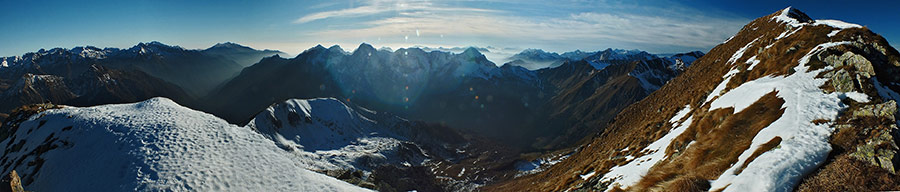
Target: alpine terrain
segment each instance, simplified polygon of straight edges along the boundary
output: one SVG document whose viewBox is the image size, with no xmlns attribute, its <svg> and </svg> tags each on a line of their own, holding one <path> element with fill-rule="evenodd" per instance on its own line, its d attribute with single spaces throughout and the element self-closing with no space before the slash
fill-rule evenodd
<svg viewBox="0 0 900 192">
<path fill-rule="evenodd" d="M 797 9 L 788 8 L 752 21 L 734 36 L 694 62 L 685 72 L 642 100 L 626 108 L 601 132 L 579 147 L 572 155 L 542 172 L 491 185 L 482 189 L 492 191 L 792 191 L 857 191 L 896 190 L 900 179 L 896 174 L 897 131 L 896 104 L 900 65 L 900 54 L 880 36 L 859 25 L 835 20 L 814 20 Z"/>
<path fill-rule="evenodd" d="M 92 46 L 45 49 L 0 59 L 0 191 L 881 191 L 900 190 L 897 101 L 900 97 L 900 52 L 866 26 L 828 19 L 814 19 L 791 6 L 751 21 L 755 17 L 723 16 L 713 8 L 696 16 L 696 10 L 683 8 L 616 10 L 606 13 L 578 10 L 559 11 L 560 7 L 594 8 L 607 2 L 576 2 L 532 3 L 411 1 L 352 1 L 348 7 L 339 2 L 290 6 L 224 1 L 212 12 L 197 4 L 173 7 L 166 2 L 143 2 L 137 10 L 88 7 L 67 13 L 112 14 L 118 17 L 88 17 L 74 26 L 92 29 L 86 34 L 50 34 L 13 21 L 9 24 L 44 35 L 49 39 L 17 40 L 0 48 L 32 51 L 48 43 L 92 42 L 95 35 L 127 48 L 100 48 Z M 62 18 L 54 11 L 40 16 L 21 13 L 30 6 L 2 11 L 55 31 L 65 31 L 43 20 Z M 278 47 L 297 52 L 253 48 L 230 42 L 218 43 L 222 38 L 245 41 L 258 47 Z M 181 39 L 180 46 L 135 40 L 135 38 Z M 114 30 L 94 30 L 100 28 L 119 17 L 130 19 Z M 283 9 L 305 14 L 284 23 Z M 443 48 L 451 42 L 487 46 Z M 30 36 L 14 30 L 3 30 L 13 37 Z M 121 35 L 123 29 L 141 32 Z M 584 47 L 603 47 L 588 52 Z M 57 35 L 76 39 L 60 40 Z"/>
</svg>

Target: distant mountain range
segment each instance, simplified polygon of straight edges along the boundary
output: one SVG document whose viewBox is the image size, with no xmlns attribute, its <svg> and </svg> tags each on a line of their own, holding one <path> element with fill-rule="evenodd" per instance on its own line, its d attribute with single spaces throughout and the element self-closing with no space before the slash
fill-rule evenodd
<svg viewBox="0 0 900 192">
<path fill-rule="evenodd" d="M 286 54 L 269 50 L 258 50 L 232 43 L 221 43 L 204 50 L 190 50 L 151 41 L 126 49 L 85 47 L 45 50 L 14 57 L 3 58 L 0 70 L 0 98 L 8 100 L 0 105 L 5 113 L 22 105 L 47 103 L 81 106 L 136 102 L 156 97 L 166 97 L 172 100 L 152 99 L 141 104 L 112 105 L 95 109 L 139 108 L 144 105 L 182 110 L 183 106 L 210 113 L 270 140 L 273 145 L 306 169 L 314 170 L 360 186 L 385 190 L 408 190 L 415 189 L 458 190 L 469 189 L 496 179 L 511 179 L 518 174 L 512 167 L 523 160 L 517 155 L 523 152 L 560 149 L 579 143 L 584 136 L 599 133 L 619 111 L 645 97 L 679 74 L 703 53 L 696 52 L 660 57 L 645 52 L 608 49 L 595 52 L 573 52 L 547 57 L 528 57 L 558 62 L 558 66 L 532 70 L 509 64 L 498 67 L 476 48 L 466 48 L 456 53 L 418 48 L 378 49 L 364 43 L 349 53 L 338 46 L 311 48 L 292 58 L 283 58 Z M 27 121 L 22 110 L 16 110 L 9 119 L 10 126 Z M 20 173 L 27 179 L 40 180 L 39 169 Z M 24 139 L 28 133 L 16 132 L 16 127 L 1 135 L 18 135 Z M 44 158 L 24 151 L 18 158 Z M 65 124 L 81 125 L 81 121 L 53 120 Z M 192 117 L 196 111 L 171 115 Z M 143 111 L 132 111 L 120 115 L 142 115 Z M 5 166 L 22 168 L 20 164 L 5 162 Z M 120 122 L 107 122 L 120 126 L 135 128 Z M 193 122 L 197 119 L 179 119 L 170 120 Z M 212 122 L 211 127 L 225 126 Z M 85 143 L 69 139 L 65 142 Z M 538 50 L 529 50 L 534 53 L 546 53 Z M 55 145 L 51 142 L 34 145 Z M 157 118 L 153 122 L 168 122 Z"/>
<path fill-rule="evenodd" d="M 549 117 L 547 103 L 571 85 L 555 83 L 576 76 L 597 73 L 593 81 L 604 81 L 612 77 L 632 78 L 641 91 L 627 95 L 635 101 L 648 94 L 676 75 L 691 61 L 703 54 L 698 52 L 683 54 L 676 57 L 659 58 L 646 52 L 636 51 L 604 50 L 588 57 L 593 60 L 582 62 L 568 62 L 566 67 L 548 68 L 532 71 L 518 66 L 506 65 L 498 67 L 482 55 L 478 49 L 469 48 L 458 54 L 438 51 L 427 52 L 418 48 L 391 50 L 377 50 L 369 44 L 362 44 L 352 52 L 347 52 L 337 45 L 327 48 L 319 46 L 309 49 L 291 59 L 276 57 L 265 58 L 255 65 L 245 69 L 236 77 L 201 101 L 207 102 L 201 108 L 218 115 L 234 123 L 243 124 L 256 112 L 271 103 L 290 98 L 334 97 L 379 111 L 389 111 L 407 118 L 442 123 L 451 127 L 483 133 L 517 143 L 532 143 L 535 137 L 559 131 L 537 122 L 542 122 Z M 618 73 L 606 72 L 597 65 L 621 65 Z M 602 82 L 578 88 L 588 92 L 593 92 L 606 83 Z M 627 106 L 627 101 L 620 106 Z"/>
<path fill-rule="evenodd" d="M 254 49 L 233 43 L 221 43 L 204 50 L 189 50 L 156 42 L 142 43 L 127 49 L 84 47 L 45 50 L 0 59 L 0 150 L 0 168 L 6 176 L 0 184 L 40 191 L 216 191 L 220 190 L 259 191 L 674 191 L 860 191 L 897 190 L 900 185 L 897 111 L 900 86 L 900 53 L 867 27 L 835 20 L 816 20 L 791 7 L 751 21 L 741 31 L 706 54 L 697 51 L 660 56 L 637 50 L 606 49 L 593 52 L 575 51 L 560 54 L 527 48 L 499 67 L 486 57 L 482 48 L 379 48 L 363 43 L 351 52 L 337 46 L 315 46 L 291 58 L 278 51 Z"/>
</svg>

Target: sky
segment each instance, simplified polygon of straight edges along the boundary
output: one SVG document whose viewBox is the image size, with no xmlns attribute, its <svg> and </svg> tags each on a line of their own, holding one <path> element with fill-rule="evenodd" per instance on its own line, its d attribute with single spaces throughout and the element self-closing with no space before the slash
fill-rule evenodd
<svg viewBox="0 0 900 192">
<path fill-rule="evenodd" d="M 706 52 L 737 32 L 741 27 L 752 20 L 790 6 L 800 9 L 815 19 L 837 19 L 866 26 L 885 37 L 895 46 L 900 40 L 899 13 L 900 1 L 834 1 L 830 0 L 808 1 L 761 0 L 751 1 L 685 0 L 614 1 L 610 0 L 514 1 L 479 1 L 457 0 L 439 1 L 417 0 L 351 0 L 293 1 L 283 0 L 265 1 L 219 0 L 177 1 L 173 0 L 83 1 L 45 0 L 0 0 L 0 56 L 11 56 L 58 47 L 68 48 L 86 46 L 128 48 L 140 42 L 158 41 L 191 49 L 204 49 L 221 42 L 233 42 L 261 49 L 277 49 L 294 55 L 318 44 L 326 46 L 339 45 L 349 52 L 364 42 L 377 47 L 397 48 L 415 46 L 438 47 L 493 47 L 499 50 L 519 50 L 533 47 L 555 52 L 579 50 L 592 51 L 609 48 L 638 49 L 654 53 L 674 53 L 698 50 Z"/>
</svg>

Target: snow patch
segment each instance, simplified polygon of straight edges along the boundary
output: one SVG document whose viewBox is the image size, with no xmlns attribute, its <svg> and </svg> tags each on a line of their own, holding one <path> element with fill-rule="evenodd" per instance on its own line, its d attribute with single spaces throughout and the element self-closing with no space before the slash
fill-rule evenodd
<svg viewBox="0 0 900 192">
<path fill-rule="evenodd" d="M 827 35 L 828 37 L 832 37 L 834 36 L 842 30 L 834 30 L 828 34 Z"/>
<path fill-rule="evenodd" d="M 758 38 L 757 38 L 752 41 L 744 46 L 734 53 L 732 57 L 728 60 L 728 64 L 732 64 L 734 63 L 743 56 L 744 52 L 750 47 L 757 41 L 760 39 Z"/>
<path fill-rule="evenodd" d="M 861 28 L 863 27 L 857 24 L 849 23 L 843 21 L 837 20 L 815 20 L 814 26 L 815 25 L 827 25 L 835 28 L 842 29 L 857 28 Z"/>
<path fill-rule="evenodd" d="M 877 79 L 878 78 L 872 78 L 874 86 L 876 89 L 878 93 L 882 98 L 886 98 L 891 99 L 896 101 L 900 101 L 900 94 L 894 91 L 880 83 Z"/>
<path fill-rule="evenodd" d="M 802 178 L 801 176 L 813 171 L 827 156 L 831 149 L 828 139 L 834 130 L 827 124 L 818 125 L 811 122 L 817 119 L 833 120 L 844 107 L 840 100 L 842 93 L 824 93 L 819 87 L 828 80 L 816 78 L 817 74 L 829 68 L 810 71 L 806 65 L 812 55 L 831 47 L 844 44 L 849 42 L 837 42 L 818 45 L 800 60 L 795 68 L 797 72 L 788 76 L 776 77 L 768 76 L 747 82 L 726 93 L 713 102 L 710 110 L 726 107 L 735 107 L 735 112 L 739 112 L 757 100 L 751 98 L 759 98 L 772 91 L 778 91 L 777 96 L 785 101 L 783 106 L 785 111 L 783 116 L 762 130 L 753 138 L 751 146 L 741 154 L 738 161 L 711 183 L 713 190 L 725 188 L 725 191 L 790 191 Z M 734 174 L 753 152 L 763 144 L 777 136 L 783 139 L 779 147 L 762 154 L 752 162 L 738 175 Z M 859 96 L 854 94 L 849 94 L 850 98 Z"/>
<path fill-rule="evenodd" d="M 624 165 L 612 167 L 600 180 L 603 182 L 612 182 L 609 186 L 620 186 L 625 187 L 633 185 L 639 181 L 656 163 L 666 158 L 665 154 L 665 150 L 670 145 L 672 141 L 684 132 L 691 125 L 693 116 L 690 116 L 686 119 L 672 126 L 676 128 L 674 128 L 661 138 L 652 143 L 641 151 L 647 154 L 630 161 Z M 678 113 L 688 113 L 682 111 L 690 111 L 689 107 L 687 107 Z M 676 121 L 678 120 L 670 120 L 670 122 Z"/>
<path fill-rule="evenodd" d="M 679 121 L 688 114 L 691 110 L 690 105 L 686 105 L 683 109 L 676 113 L 676 115 L 668 122 L 675 124 L 673 123 L 677 123 Z"/>
<path fill-rule="evenodd" d="M 795 12 L 796 10 L 791 7 L 787 7 L 780 12 L 780 14 L 772 18 L 774 20 L 791 25 L 791 26 L 796 27 L 803 25 L 804 24 L 795 19 L 790 17 L 789 15 L 791 12 Z"/>
<path fill-rule="evenodd" d="M 587 180 L 594 176 L 597 173 L 594 171 L 591 172 L 586 174 L 580 175 L 579 175 L 583 180 Z"/>
<path fill-rule="evenodd" d="M 529 162 L 521 163 L 516 163 L 516 168 L 521 172 L 516 174 L 516 177 L 540 172 L 551 166 L 556 164 L 569 157 L 572 153 L 563 155 L 538 159 Z"/>
<path fill-rule="evenodd" d="M 857 102 L 864 103 L 870 102 L 869 97 L 869 96 L 863 93 L 855 92 L 856 91 L 852 92 L 848 92 L 842 93 L 838 96 L 841 98 L 849 98 Z"/>
<path fill-rule="evenodd" d="M 748 70 L 752 70 L 755 66 L 761 62 L 761 61 L 757 59 L 755 55 L 754 55 L 745 62 L 745 63 L 751 65 L 746 69 Z"/>
<path fill-rule="evenodd" d="M 790 31 L 786 31 L 782 33 L 777 37 L 776 36 L 775 40 L 783 39 L 781 38 L 786 38 L 790 36 L 803 28 L 803 26 L 801 26 L 795 29 Z"/>
<path fill-rule="evenodd" d="M 733 76 L 739 72 L 740 71 L 735 69 L 730 71 L 723 76 L 723 81 L 718 84 L 716 88 L 708 95 L 705 101 L 705 102 L 709 102 L 710 101 L 717 96 L 719 96 L 724 89 L 725 89 Z"/>
</svg>

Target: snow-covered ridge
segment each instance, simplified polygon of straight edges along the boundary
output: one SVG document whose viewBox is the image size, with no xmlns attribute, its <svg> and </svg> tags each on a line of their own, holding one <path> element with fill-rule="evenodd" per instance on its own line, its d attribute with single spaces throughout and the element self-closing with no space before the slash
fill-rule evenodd
<svg viewBox="0 0 900 192">
<path fill-rule="evenodd" d="M 796 28 L 798 27 L 802 27 L 805 25 L 810 25 L 814 26 L 821 25 L 826 25 L 837 29 L 828 34 L 829 37 L 833 36 L 839 32 L 840 30 L 852 28 L 862 28 L 862 26 L 857 24 L 849 23 L 843 21 L 826 19 L 822 20 L 814 20 L 810 19 L 807 15 L 803 13 L 798 10 L 791 7 L 788 7 L 779 12 L 781 13 L 771 18 L 771 19 L 791 26 Z M 781 39 L 787 31 L 775 39 Z M 790 32 L 787 36 L 799 30 L 799 28 L 795 30 Z"/>
<path fill-rule="evenodd" d="M 366 190 L 321 174 L 310 171 L 296 160 L 295 156 L 278 147 L 270 140 L 249 128 L 232 125 L 212 115 L 185 108 L 168 99 L 154 98 L 139 103 L 107 105 L 83 108 L 67 107 L 45 111 L 20 124 L 19 129 L 9 138 L 0 144 L 0 148 L 10 151 L 3 158 L 4 173 L 15 169 L 24 177 L 26 189 L 38 191 L 156 191 L 162 190 L 185 191 L 197 190 L 202 191 L 234 190 L 241 191 L 362 191 Z"/>
<path fill-rule="evenodd" d="M 837 42 L 818 45 L 799 61 L 796 68 L 797 73 L 783 77 L 773 77 L 769 76 L 747 82 L 729 91 L 713 101 L 710 109 L 729 107 L 734 107 L 736 112 L 745 108 L 757 99 L 747 98 L 759 98 L 771 91 L 778 91 L 778 97 L 785 100 L 785 114 L 767 127 L 762 129 L 753 139 L 753 144 L 740 155 L 738 163 L 727 170 L 712 183 L 712 190 L 727 187 L 725 191 L 756 191 L 763 190 L 767 191 L 783 189 L 787 186 L 794 186 L 800 181 L 801 177 L 790 177 L 790 175 L 803 175 L 812 171 L 825 159 L 831 149 L 828 139 L 833 129 L 827 124 L 814 125 L 813 120 L 820 119 L 833 120 L 845 106 L 841 102 L 841 93 L 824 93 L 819 87 L 827 81 L 816 77 L 819 73 L 830 68 L 815 70 L 809 70 L 806 64 L 811 56 L 831 47 L 849 43 L 847 42 Z M 777 148 L 763 154 L 749 164 L 743 171 L 736 175 L 731 174 L 741 166 L 758 147 L 776 137 L 784 139 Z"/>
<path fill-rule="evenodd" d="M 319 170 L 328 170 L 347 169 L 367 171 L 380 164 L 411 165 L 420 165 L 426 161 L 427 155 L 423 153 L 415 152 L 421 149 L 414 149 L 411 154 L 408 147 L 412 146 L 406 137 L 410 131 L 407 120 L 387 114 L 380 114 L 370 111 L 360 113 L 334 98 L 304 100 L 292 99 L 270 107 L 255 117 L 246 127 L 256 131 L 273 141 L 280 148 L 287 151 L 296 156 L 299 163 L 310 169 Z"/>
</svg>

